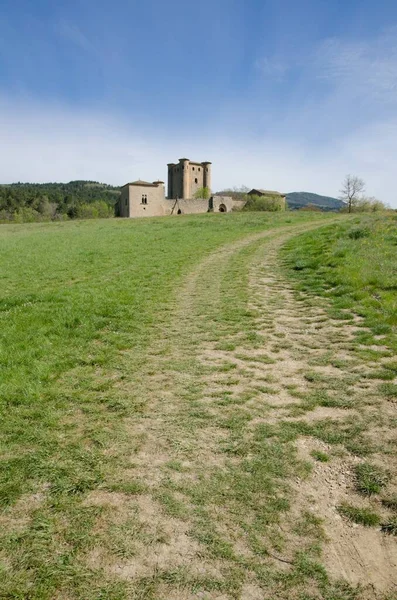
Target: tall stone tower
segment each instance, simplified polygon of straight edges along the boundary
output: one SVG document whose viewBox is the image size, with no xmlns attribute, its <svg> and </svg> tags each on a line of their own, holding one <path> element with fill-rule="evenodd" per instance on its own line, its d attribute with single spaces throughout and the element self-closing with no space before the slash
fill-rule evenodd
<svg viewBox="0 0 397 600">
<path fill-rule="evenodd" d="M 201 188 L 206 187 L 211 190 L 211 162 L 193 162 L 186 158 L 181 158 L 178 163 L 168 163 L 168 198 L 190 199 L 194 197 L 197 191 Z"/>
</svg>

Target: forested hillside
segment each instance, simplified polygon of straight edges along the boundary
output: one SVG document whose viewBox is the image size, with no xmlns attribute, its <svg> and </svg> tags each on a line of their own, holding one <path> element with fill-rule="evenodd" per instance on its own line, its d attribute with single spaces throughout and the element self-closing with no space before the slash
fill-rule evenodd
<svg viewBox="0 0 397 600">
<path fill-rule="evenodd" d="M 68 183 L 45 183 L 41 184 L 27 183 L 18 183 L 6 185 L 0 185 L 0 222 L 10 221 L 19 222 L 25 222 L 47 220 L 61 220 L 71 218 L 92 218 L 114 216 L 114 206 L 119 196 L 120 188 L 92 181 L 72 181 Z"/>
</svg>

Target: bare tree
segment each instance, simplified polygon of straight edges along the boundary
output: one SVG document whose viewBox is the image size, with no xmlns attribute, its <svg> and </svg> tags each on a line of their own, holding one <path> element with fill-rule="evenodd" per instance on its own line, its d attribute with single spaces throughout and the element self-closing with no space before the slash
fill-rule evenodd
<svg viewBox="0 0 397 600">
<path fill-rule="evenodd" d="M 340 191 L 340 199 L 347 202 L 348 208 L 348 212 L 351 213 L 354 206 L 357 202 L 365 189 L 365 182 L 357 176 L 347 175 L 344 180 L 342 189 Z"/>
</svg>

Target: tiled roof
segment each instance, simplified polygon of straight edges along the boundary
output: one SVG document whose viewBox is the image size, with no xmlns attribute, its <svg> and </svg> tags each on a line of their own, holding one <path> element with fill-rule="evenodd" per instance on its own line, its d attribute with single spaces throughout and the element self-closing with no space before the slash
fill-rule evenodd
<svg viewBox="0 0 397 600">
<path fill-rule="evenodd" d="M 132 185 L 136 186 L 153 187 L 158 187 L 157 184 L 152 183 L 141 180 L 137 180 L 137 181 L 127 183 L 123 186 L 121 187 L 124 187 Z"/>
</svg>

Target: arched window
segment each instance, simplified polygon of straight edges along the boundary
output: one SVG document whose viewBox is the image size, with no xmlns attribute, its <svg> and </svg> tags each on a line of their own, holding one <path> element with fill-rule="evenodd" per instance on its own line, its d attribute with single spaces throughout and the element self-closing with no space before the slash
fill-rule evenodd
<svg viewBox="0 0 397 600">
<path fill-rule="evenodd" d="M 198 183 L 198 179 L 196 177 L 195 179 L 195 183 L 197 184 Z"/>
<path fill-rule="evenodd" d="M 142 194 L 142 199 L 141 203 L 146 205 L 147 203 L 147 196 L 145 193 L 143 196 Z"/>
</svg>

